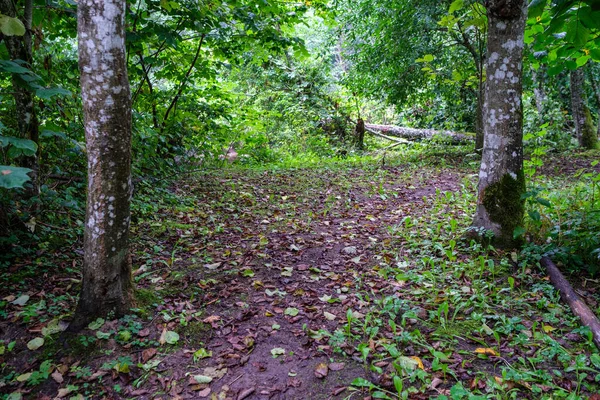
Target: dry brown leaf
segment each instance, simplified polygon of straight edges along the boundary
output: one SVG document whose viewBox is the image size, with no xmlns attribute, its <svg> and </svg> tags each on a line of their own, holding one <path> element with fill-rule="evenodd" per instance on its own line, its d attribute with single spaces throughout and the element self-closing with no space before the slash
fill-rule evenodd
<svg viewBox="0 0 600 400">
<path fill-rule="evenodd" d="M 344 363 L 333 363 L 329 364 L 329 369 L 333 371 L 338 371 L 344 369 L 345 365 Z"/>
<path fill-rule="evenodd" d="M 314 373 L 316 377 L 321 379 L 325 378 L 328 374 L 329 370 L 328 365 L 325 363 L 321 363 L 316 366 Z"/>
<path fill-rule="evenodd" d="M 157 354 L 157 350 L 154 348 L 148 348 L 150 349 L 145 349 L 142 353 L 142 359 L 144 363 L 145 363 L 152 358 Z"/>
</svg>

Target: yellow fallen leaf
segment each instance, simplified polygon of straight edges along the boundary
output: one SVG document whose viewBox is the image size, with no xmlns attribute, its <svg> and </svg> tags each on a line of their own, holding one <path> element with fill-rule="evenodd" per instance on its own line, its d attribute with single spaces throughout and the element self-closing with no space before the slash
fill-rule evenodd
<svg viewBox="0 0 600 400">
<path fill-rule="evenodd" d="M 411 356 L 410 358 L 416 361 L 418 368 L 421 368 L 419 369 L 424 370 L 424 366 L 422 361 L 419 357 L 415 356 Z"/>
<path fill-rule="evenodd" d="M 499 356 L 499 355 L 494 349 L 488 348 L 478 348 L 473 351 L 477 354 L 483 354 L 491 356 Z"/>
<path fill-rule="evenodd" d="M 543 329 L 545 333 L 550 333 L 555 330 L 557 329 L 549 325 L 543 325 Z"/>
</svg>

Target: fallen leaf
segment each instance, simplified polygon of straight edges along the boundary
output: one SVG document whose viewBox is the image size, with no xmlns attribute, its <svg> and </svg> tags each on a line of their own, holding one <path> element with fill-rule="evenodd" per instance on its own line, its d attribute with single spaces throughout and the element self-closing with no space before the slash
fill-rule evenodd
<svg viewBox="0 0 600 400">
<path fill-rule="evenodd" d="M 477 354 L 482 354 L 492 356 L 499 356 L 499 355 L 494 349 L 488 348 L 478 348 L 473 351 Z"/>
<path fill-rule="evenodd" d="M 287 315 L 291 316 L 293 317 L 298 315 L 299 311 L 297 308 L 289 307 L 285 310 L 284 314 Z"/>
<path fill-rule="evenodd" d="M 220 320 L 221 318 L 221 317 L 217 315 L 213 315 L 208 317 L 203 320 L 204 323 L 208 323 L 212 324 Z"/>
<path fill-rule="evenodd" d="M 19 382 L 24 382 L 28 380 L 31 377 L 32 373 L 24 373 L 26 374 L 22 374 L 16 377 L 16 380 Z"/>
<path fill-rule="evenodd" d="M 57 370 L 51 374 L 51 376 L 56 383 L 61 384 L 64 380 L 63 375 Z"/>
<path fill-rule="evenodd" d="M 241 400 L 245 399 L 251 395 L 256 389 L 253 387 L 241 391 L 238 395 L 237 400 Z"/>
<path fill-rule="evenodd" d="M 153 358 L 157 353 L 157 349 L 153 348 L 149 348 L 142 351 L 142 359 L 144 363 Z"/>
<path fill-rule="evenodd" d="M 316 366 L 314 373 L 317 378 L 321 379 L 325 378 L 328 374 L 329 370 L 328 365 L 325 363 L 321 363 Z"/>
<path fill-rule="evenodd" d="M 23 306 L 29 301 L 30 297 L 29 295 L 22 295 L 12 302 L 12 304 L 20 306 Z"/>
<path fill-rule="evenodd" d="M 44 343 L 44 339 L 40 337 L 38 337 L 29 341 L 27 344 L 28 349 L 32 350 L 36 350 L 40 348 Z"/>
<path fill-rule="evenodd" d="M 211 392 L 211 388 L 209 387 L 206 388 L 198 392 L 197 393 L 198 397 L 205 398 L 209 396 Z"/>
<path fill-rule="evenodd" d="M 325 312 L 323 313 L 326 319 L 332 321 L 336 319 L 336 316 L 334 314 L 327 312 Z"/>
<path fill-rule="evenodd" d="M 285 353 L 285 349 L 281 348 L 274 348 L 270 351 L 273 357 L 276 358 L 281 355 L 284 355 Z"/>
<path fill-rule="evenodd" d="M 338 371 L 344 369 L 345 365 L 345 363 L 330 363 L 329 365 L 329 369 L 333 371 Z"/>
<path fill-rule="evenodd" d="M 194 375 L 193 377 L 196 382 L 200 384 L 205 384 L 209 383 L 213 381 L 213 378 L 209 376 L 203 375 Z"/>
<path fill-rule="evenodd" d="M 419 357 L 415 356 L 411 356 L 410 358 L 416 361 L 419 369 L 424 370 L 424 366 L 422 361 Z"/>
</svg>

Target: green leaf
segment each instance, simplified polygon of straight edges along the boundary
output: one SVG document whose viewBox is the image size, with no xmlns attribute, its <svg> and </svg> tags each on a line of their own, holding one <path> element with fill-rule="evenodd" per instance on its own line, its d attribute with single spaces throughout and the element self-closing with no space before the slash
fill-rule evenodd
<svg viewBox="0 0 600 400">
<path fill-rule="evenodd" d="M 195 352 L 194 353 L 193 355 L 194 359 L 201 359 L 208 358 L 212 356 L 212 351 L 207 351 L 205 348 L 201 348 Z"/>
<path fill-rule="evenodd" d="M 117 337 L 118 339 L 124 342 L 126 342 L 130 340 L 132 335 L 130 331 L 126 330 L 121 330 L 123 331 L 119 331 Z"/>
<path fill-rule="evenodd" d="M 590 49 L 590 54 L 593 60 L 597 62 L 600 62 L 600 49 L 596 48 L 592 49 Z"/>
<path fill-rule="evenodd" d="M 579 48 L 583 47 L 587 42 L 590 36 L 590 31 L 585 27 L 576 19 L 575 19 L 567 25 L 567 34 L 565 38 L 568 42 Z"/>
<path fill-rule="evenodd" d="M 14 137 L 0 136 L 0 147 L 5 147 L 10 146 L 14 149 L 18 150 L 17 152 L 17 156 L 22 154 L 27 156 L 31 156 L 35 154 L 38 147 L 36 143 L 32 141 L 27 139 L 23 139 Z"/>
<path fill-rule="evenodd" d="M 23 23 L 17 18 L 11 17 L 4 15 L 0 14 L 0 32 L 7 36 L 22 36 L 26 33 L 26 29 Z"/>
<path fill-rule="evenodd" d="M 375 387 L 375 385 L 369 381 L 363 378 L 357 378 L 352 381 L 351 385 L 357 387 L 362 387 L 371 388 Z"/>
<path fill-rule="evenodd" d="M 527 232 L 526 231 L 523 227 L 516 227 L 513 232 L 513 238 L 515 239 L 520 237 Z"/>
<path fill-rule="evenodd" d="M 96 337 L 99 339 L 109 339 L 112 334 L 112 332 L 108 332 L 96 331 Z"/>
<path fill-rule="evenodd" d="M 8 166 L 0 165 L 0 188 L 12 189 L 13 188 L 22 188 L 26 182 L 27 182 L 31 179 L 27 174 L 33 170 L 25 168 Z"/>
<path fill-rule="evenodd" d="M 165 342 L 172 345 L 176 344 L 179 341 L 180 337 L 178 333 L 173 331 L 167 331 L 165 334 Z"/>
<path fill-rule="evenodd" d="M 576 63 L 578 68 L 584 66 L 588 61 L 591 57 L 589 56 L 581 56 L 576 59 Z"/>
<path fill-rule="evenodd" d="M 284 355 L 285 353 L 285 349 L 281 348 L 274 348 L 270 351 L 273 357 L 276 358 L 281 355 Z"/>
<path fill-rule="evenodd" d="M 89 324 L 88 327 L 91 330 L 96 330 L 100 328 L 104 325 L 105 321 L 103 318 L 99 318 Z"/>
<path fill-rule="evenodd" d="M 41 88 L 37 90 L 36 91 L 36 96 L 42 99 L 47 100 L 48 100 L 55 96 L 70 96 L 71 92 L 65 89 L 61 88 Z"/>
<path fill-rule="evenodd" d="M 298 315 L 299 311 L 297 308 L 288 307 L 283 314 L 291 316 L 293 317 Z"/>
<path fill-rule="evenodd" d="M 0 71 L 11 73 L 22 74 L 28 74 L 32 72 L 28 69 L 24 67 L 13 61 L 4 60 L 0 60 Z"/>
<path fill-rule="evenodd" d="M 456 0 L 452 2 L 449 8 L 448 13 L 451 14 L 463 8 L 464 6 L 464 0 Z"/>
<path fill-rule="evenodd" d="M 394 375 L 393 380 L 394 386 L 396 390 L 399 395 L 402 393 L 403 387 L 403 382 L 401 377 L 397 375 Z"/>
<path fill-rule="evenodd" d="M 206 384 L 212 382 L 213 378 L 208 376 L 202 375 L 194 375 L 194 380 L 199 384 Z"/>
<path fill-rule="evenodd" d="M 528 17 L 531 18 L 535 18 L 541 16 L 547 3 L 547 0 L 534 0 L 529 4 L 528 9 Z"/>
<path fill-rule="evenodd" d="M 44 339 L 40 337 L 38 337 L 29 341 L 27 344 L 28 349 L 33 351 L 39 349 L 44 343 Z"/>
</svg>

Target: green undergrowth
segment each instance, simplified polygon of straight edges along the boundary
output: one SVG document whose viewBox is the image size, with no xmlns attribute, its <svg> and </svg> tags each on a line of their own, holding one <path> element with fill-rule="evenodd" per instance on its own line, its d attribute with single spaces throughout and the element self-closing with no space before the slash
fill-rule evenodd
<svg viewBox="0 0 600 400">
<path fill-rule="evenodd" d="M 584 272 L 595 278 L 600 271 L 600 174 L 593 169 L 599 164 L 597 160 L 591 162 L 589 167 L 578 169 L 573 176 L 538 176 L 531 180 L 529 189 L 525 196 L 529 205 L 525 223 L 529 237 L 529 243 L 525 248 L 526 253 L 533 257 L 546 255 L 563 266 L 567 272 Z"/>
<path fill-rule="evenodd" d="M 384 256 L 372 272 L 389 280 L 393 290 L 382 292 L 363 284 L 369 281 L 368 276 L 356 276 L 355 289 L 362 298 L 362 308 L 348 309 L 345 325 L 332 332 L 324 330 L 312 332 L 313 337 L 328 338 L 328 344 L 341 353 L 359 353 L 368 370 L 384 376 L 378 383 L 359 378 L 352 383 L 356 390 L 368 389 L 375 398 L 407 398 L 439 386 L 437 399 L 459 399 L 586 398 L 587 394 L 597 392 L 600 379 L 600 357 L 591 340 L 590 330 L 581 327 L 568 308 L 562 305 L 556 291 L 538 270 L 537 264 L 515 252 L 506 253 L 462 240 L 462 233 L 470 223 L 474 192 L 474 182 L 464 179 L 461 192 L 437 192 L 419 216 L 406 217 L 400 225 L 388 227 L 393 239 L 383 254 L 395 254 L 392 260 Z"/>
</svg>

